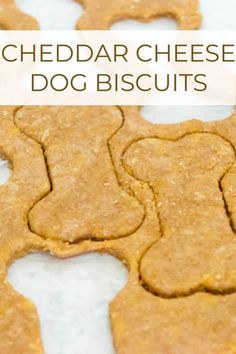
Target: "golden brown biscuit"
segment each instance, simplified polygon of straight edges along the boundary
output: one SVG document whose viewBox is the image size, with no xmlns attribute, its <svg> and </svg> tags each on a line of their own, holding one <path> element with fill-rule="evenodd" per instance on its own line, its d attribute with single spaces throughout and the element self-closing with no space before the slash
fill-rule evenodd
<svg viewBox="0 0 236 354">
<path fill-rule="evenodd" d="M 100 30 L 109 29 L 114 22 L 127 18 L 139 20 L 145 22 L 164 16 L 169 16 L 175 18 L 180 29 L 197 29 L 201 22 L 201 16 L 199 12 L 199 5 L 198 0 L 122 0 L 76 0 L 83 5 L 85 9 L 84 13 L 78 21 L 77 26 L 78 29 L 89 30 Z"/>
<path fill-rule="evenodd" d="M 0 290 L 1 294 L 0 299 L 0 354 L 44 354 L 40 333 L 39 323 L 37 313 L 34 305 L 13 290 L 11 286 L 1 281 L 0 284 Z"/>
<path fill-rule="evenodd" d="M 152 190 L 145 182 L 141 182 L 129 175 L 120 162 L 123 153 L 136 139 L 152 137 L 164 139 L 178 140 L 187 134 L 208 131 L 222 136 L 236 146 L 236 137 L 234 132 L 235 120 L 234 116 L 224 121 L 213 123 L 204 123 L 196 120 L 175 125 L 153 125 L 141 119 L 135 108 L 123 108 L 125 118 L 124 123 L 108 142 L 109 148 L 119 179 L 126 190 L 138 197 L 145 209 L 145 218 L 141 227 L 134 233 L 126 238 L 97 242 L 89 240 L 70 245 L 66 242 L 55 241 L 49 239 L 44 242 L 44 249 L 60 257 L 66 257 L 94 250 L 110 253 L 125 261 L 130 271 L 130 275 L 128 284 L 118 297 L 112 302 L 110 314 L 116 350 L 118 354 L 161 354 L 181 352 L 186 354 L 203 352 L 209 354 L 234 352 L 236 341 L 234 335 L 236 327 L 234 319 L 235 299 L 235 294 L 228 296 L 215 296 L 207 294 L 197 294 L 178 299 L 162 299 L 143 288 L 139 280 L 139 263 L 142 257 L 158 238 L 160 233 Z M 36 314 L 29 305 L 25 314 L 18 317 L 18 324 L 25 336 L 25 347 L 29 340 L 36 346 L 39 341 L 37 327 L 30 338 L 26 332 L 24 321 L 34 319 Z M 227 200 L 233 200 L 232 186 L 234 185 L 234 168 L 225 176 L 223 185 L 224 193 L 228 192 Z M 37 132 L 41 139 L 45 131 L 44 127 Z M 11 304 L 14 309 L 17 305 Z"/>
<path fill-rule="evenodd" d="M 34 205 L 40 199 L 49 192 L 50 186 L 41 147 L 35 142 L 19 132 L 13 121 L 13 116 L 15 108 L 7 107 L 2 107 L 0 114 L 0 149 L 1 155 L 8 159 L 12 165 L 13 173 L 8 182 L 0 187 L 0 202 L 1 206 L 0 227 L 0 256 L 1 272 L 5 267 L 7 262 L 11 259 L 12 255 L 21 253 L 27 244 L 29 246 L 34 244 L 41 243 L 41 239 L 29 231 L 27 223 L 28 212 Z"/>
<path fill-rule="evenodd" d="M 146 137 L 154 135 L 169 135 L 169 129 L 165 127 L 155 126 L 143 121 L 126 118 L 124 125 L 109 143 L 116 165 L 119 178 L 125 188 L 139 198 L 145 206 L 145 220 L 141 227 L 132 235 L 126 238 L 100 242 L 86 241 L 76 244 L 70 245 L 64 242 L 56 242 L 52 240 L 46 240 L 46 248 L 51 252 L 61 257 L 76 255 L 91 250 L 97 250 L 114 254 L 127 262 L 130 269 L 130 279 L 126 288 L 111 305 L 111 316 L 116 348 L 119 354 L 137 354 L 180 353 L 199 353 L 214 354 L 235 352 L 235 326 L 234 319 L 235 295 L 219 297 L 203 294 L 197 294 L 184 299 L 170 300 L 160 299 L 140 287 L 138 267 L 141 257 L 159 236 L 158 222 L 156 218 L 155 207 L 152 193 L 146 184 L 138 182 L 127 174 L 120 163 L 120 158 L 127 145 L 131 143 L 137 136 Z M 0 343 L 0 351 L 10 354 L 23 353 L 42 353 L 34 310 L 29 303 L 11 293 L 12 289 L 6 289 L 5 294 L 10 293 L 11 302 L 1 304 L 1 309 L 5 310 L 1 327 L 2 337 Z M 201 122 L 190 122 L 170 129 L 178 139 L 187 131 L 192 132 L 205 129 Z M 152 14 L 143 7 L 144 15 L 134 13 L 133 17 L 127 6 L 126 17 L 135 18 L 146 20 L 163 15 L 159 10 Z M 191 28 L 196 28 L 199 20 L 198 16 L 179 21 L 181 28 Z M 231 123 L 218 125 L 214 129 L 232 138 L 233 134 Z M 232 193 L 227 186 L 234 184 L 233 169 L 231 175 L 227 174 L 226 193 L 229 193 L 228 205 L 234 206 Z M 87 19 L 82 18 L 82 27 L 96 29 L 97 21 L 90 14 Z M 114 21 L 125 17 L 117 17 L 112 14 L 108 20 L 103 17 L 99 24 L 102 28 L 109 27 Z M 21 336 L 16 338 L 14 328 L 21 328 Z M 91 12 L 98 3 L 93 2 L 87 9 Z M 102 13 L 108 14 L 103 7 Z M 36 247 L 42 247 L 40 241 Z M 10 324 L 12 331 L 5 324 Z M 9 300 L 9 295 L 4 297 Z M 8 307 L 12 311 L 7 311 Z M 119 141 L 121 137 L 125 138 Z"/>
<path fill-rule="evenodd" d="M 159 226 L 152 194 L 150 194 L 144 221 L 141 227 L 128 237 L 119 239 L 102 241 L 98 242 L 90 240 L 72 244 L 64 241 L 40 238 L 28 231 L 31 236 L 30 241 L 30 245 L 22 241 L 22 246 L 19 251 L 17 243 L 10 244 L 12 251 L 7 251 L 7 262 L 3 258 L 4 268 L 2 275 L 1 290 L 5 300 L 0 303 L 0 308 L 2 316 L 0 322 L 1 334 L 2 332 L 0 348 L 4 353 L 13 354 L 20 352 L 27 354 L 35 353 L 42 353 L 42 347 L 39 332 L 39 326 L 34 307 L 29 301 L 16 294 L 14 290 L 7 284 L 6 280 L 5 265 L 16 258 L 15 257 L 34 250 L 45 250 L 56 256 L 63 258 L 81 254 L 85 252 L 94 251 L 104 252 L 112 254 L 126 262 L 130 270 L 130 278 L 129 283 L 132 287 L 139 282 L 138 277 L 138 261 L 144 253 L 157 238 L 159 234 L 158 227 Z M 51 107 L 51 109 L 35 107 L 17 109 L 14 115 L 18 127 L 21 126 L 19 130 L 13 128 L 21 135 L 19 131 L 25 129 L 23 125 L 24 121 L 17 116 L 24 112 L 33 110 L 35 114 L 33 122 L 38 128 L 37 132 L 32 125 L 27 128 L 34 128 L 29 131 L 29 135 L 33 135 L 33 131 L 37 136 L 37 139 L 44 140 L 52 133 L 46 129 L 50 120 L 50 126 L 54 132 L 62 123 L 63 127 L 71 124 L 73 115 L 57 115 L 56 112 L 61 112 L 61 108 L 57 107 Z M 110 113 L 109 120 L 107 116 L 106 123 L 113 122 L 112 129 L 103 125 L 104 123 L 99 122 L 100 128 L 99 133 L 104 134 L 104 129 L 111 129 L 113 133 L 116 125 L 122 123 L 119 110 L 112 108 L 104 108 L 104 120 L 106 116 L 105 112 Z M 100 134 L 94 135 L 93 126 L 98 124 L 98 120 L 91 119 L 90 124 L 86 126 L 85 135 L 89 127 L 89 131 L 92 135 L 93 140 L 96 140 Z M 21 170 L 25 172 L 26 182 L 32 180 L 27 178 L 27 174 L 30 170 L 24 165 Z M 3 238 L 3 244 L 6 251 L 9 247 L 8 238 Z M 21 335 L 16 338 L 15 331 L 16 326 L 21 330 Z M 79 107 L 70 108 L 68 113 L 77 112 Z M 91 112 L 91 108 L 80 109 L 81 112 Z M 142 211 L 141 215 L 143 215 L 142 207 L 140 210 L 140 204 L 136 202 L 137 209 Z M 74 123 L 78 122 L 77 113 L 74 118 Z M 132 206 L 135 199 L 129 198 Z M 41 150 L 41 158 L 43 158 L 43 145 Z M 21 163 L 28 161 L 25 156 Z M 74 140 L 75 148 L 79 141 Z M 47 189 L 47 193 L 49 193 L 50 187 L 48 184 Z M 40 162 L 37 168 L 42 169 Z M 30 205 L 28 212 L 33 208 Z M 101 108 L 99 108 L 100 115 L 102 113 Z M 32 144 L 38 146 L 33 140 Z M 27 141 L 32 141 L 27 136 Z M 28 149 L 23 149 L 25 154 Z M 84 147 L 87 149 L 86 141 Z M 12 115 L 8 117 L 12 120 Z M 31 178 L 35 178 L 34 173 Z M 41 200 L 44 196 L 39 197 Z M 45 153 L 45 161 L 47 157 Z M 33 204 L 37 205 L 37 201 Z M 92 144 L 94 148 L 94 142 Z"/>
<path fill-rule="evenodd" d="M 49 192 L 50 187 L 42 151 L 39 145 L 35 142 L 19 132 L 14 123 L 13 118 L 16 108 L 12 107 L 1 107 L 0 114 L 0 150 L 1 156 L 9 160 L 13 170 L 12 175 L 6 184 L 0 187 L 0 294 L 0 353 L 16 354 L 21 353 L 29 354 L 36 353 L 42 353 L 41 343 L 39 333 L 39 326 L 36 320 L 36 313 L 34 307 L 27 301 L 23 297 L 16 294 L 6 281 L 6 267 L 13 259 L 21 255 L 34 249 L 43 249 L 43 243 L 41 238 L 31 233 L 27 224 L 28 212 L 38 200 Z"/>
<path fill-rule="evenodd" d="M 19 214 L 19 218 L 26 226 L 29 237 L 29 241 L 27 241 L 27 234 L 24 233 L 17 243 L 14 239 L 10 244 L 7 235 L 2 239 L 2 250 L 1 258 L 3 265 L 2 276 L 0 283 L 0 287 L 2 296 L 0 302 L 0 327 L 1 331 L 0 340 L 0 353 L 16 354 L 20 353 L 29 354 L 34 353 L 43 354 L 42 344 L 40 339 L 39 326 L 35 309 L 31 302 L 16 293 L 6 280 L 5 266 L 16 257 L 32 251 L 40 250 L 44 250 L 62 258 L 80 254 L 85 252 L 92 251 L 108 252 L 115 255 L 124 261 L 129 259 L 130 277 L 131 284 L 137 283 L 138 265 L 137 261 L 143 253 L 154 241 L 158 235 L 158 221 L 156 215 L 154 203 L 149 202 L 148 213 L 141 227 L 131 235 L 126 238 L 100 242 L 96 242 L 89 240 L 72 245 L 63 241 L 46 240 L 31 233 L 27 227 L 28 212 L 32 209 L 33 205 L 37 205 L 37 201 L 43 198 L 51 190 L 46 177 L 46 187 L 43 193 L 37 196 L 34 204 L 27 207 L 28 211 L 26 217 Z M 19 162 L 19 167 L 25 178 L 25 185 L 18 186 L 23 193 L 22 198 L 29 198 L 28 193 L 25 186 L 27 186 L 31 191 L 41 174 L 46 174 L 46 169 L 43 163 L 43 152 L 37 143 L 22 134 L 12 123 L 12 115 L 9 113 L 7 122 L 11 125 L 15 134 L 21 136 L 38 149 L 34 152 L 35 158 L 35 163 L 26 157 L 32 151 L 26 146 L 18 146 L 17 153 L 23 156 Z M 78 111 L 78 107 L 70 110 L 70 115 L 61 115 L 62 120 L 57 119 L 60 117 L 55 112 L 61 112 L 61 108 L 55 107 L 50 109 L 33 107 L 17 109 L 14 115 L 18 126 L 20 120 L 19 116 L 27 110 L 34 110 L 35 114 L 33 123 L 40 129 L 35 134 L 42 140 L 47 139 L 48 131 L 45 127 L 58 128 L 62 122 L 64 127 L 72 123 L 73 112 Z M 120 123 L 120 113 L 118 109 L 114 115 L 114 108 L 105 108 L 103 114 L 110 113 L 109 120 L 113 122 L 112 131 L 114 130 L 116 124 Z M 93 135 L 94 132 L 93 127 L 99 121 L 90 119 L 91 125 L 86 125 L 86 127 L 92 135 L 93 140 L 99 139 L 99 135 Z M 104 127 L 101 120 L 99 133 L 104 134 L 104 128 L 110 130 L 109 125 Z M 37 165 L 39 177 L 35 176 L 34 169 Z M 9 140 L 10 147 L 14 147 L 14 140 Z M 91 108 L 84 108 L 85 116 L 88 109 L 91 113 Z M 7 132 L 2 129 L 3 136 L 8 136 Z M 78 122 L 77 114 L 74 118 L 74 123 Z M 75 148 L 79 140 L 73 140 Z M 134 198 L 128 198 L 132 205 Z M 85 141 L 84 147 L 87 152 L 87 146 Z M 39 113 L 38 122 L 36 118 L 37 113 Z M 42 162 L 36 160 L 40 156 Z M 5 115 L 3 110 L 0 115 Z M 0 121 L 1 126 L 5 121 Z M 29 134 L 33 134 L 34 128 Z M 15 335 L 20 331 L 21 335 Z M 136 202 L 139 210 L 140 205 Z M 24 131 L 24 126 L 20 128 Z M 29 178 L 28 174 L 32 174 Z"/>
<path fill-rule="evenodd" d="M 235 322 L 236 310 L 236 294 L 224 296 L 216 296 L 209 294 L 199 293 L 186 297 L 174 299 L 164 299 L 153 295 L 138 286 L 130 286 L 123 290 L 111 304 L 111 318 L 117 354 L 218 354 L 236 354 L 236 326 Z"/>
<path fill-rule="evenodd" d="M 236 299 L 234 289 L 229 289 L 234 293 L 229 296 L 202 294 L 193 295 L 178 299 L 162 299 L 150 292 L 150 289 L 141 290 L 139 280 L 139 270 L 132 272 L 132 276 L 126 287 L 118 297 L 112 302 L 111 309 L 112 326 L 116 349 L 119 354 L 135 353 L 139 354 L 148 353 L 153 354 L 180 353 L 198 353 L 202 352 L 212 354 L 236 353 L 236 346 L 234 318 L 236 314 L 234 311 Z M 210 122 L 203 122 L 199 120 L 193 120 L 173 125 L 153 124 L 143 119 L 136 107 L 122 107 L 124 115 L 124 123 L 120 130 L 116 133 L 110 141 L 110 147 L 118 177 L 123 187 L 134 194 L 145 205 L 146 215 L 146 220 L 150 219 L 149 208 L 151 200 L 150 195 L 152 190 L 148 184 L 132 177 L 125 169 L 121 161 L 125 151 L 137 141 L 148 137 L 175 141 L 194 133 L 211 133 L 229 142 L 234 151 L 236 147 L 236 113 L 228 118 L 220 121 Z M 225 219 L 225 210 L 231 219 L 233 229 L 235 230 L 236 220 L 235 196 L 236 184 L 236 165 L 234 164 L 221 181 L 222 192 L 226 200 L 225 209 L 221 218 Z M 128 265 L 135 264 L 135 256 L 131 253 L 125 257 Z M 234 249 L 229 252 L 230 260 L 229 264 L 230 268 L 234 261 Z M 232 230 L 228 233 L 231 244 L 233 245 Z M 153 227 L 157 227 L 157 222 L 148 229 L 154 233 Z M 160 235 L 158 226 L 156 234 L 157 241 Z M 149 249 L 152 245 L 153 236 L 149 244 Z M 148 245 L 145 252 L 142 248 L 142 256 L 146 253 Z M 136 241 L 136 248 L 138 244 L 141 240 Z M 137 261 L 143 258 L 138 256 Z M 216 306 L 210 306 L 215 302 Z M 193 336 L 194 340 L 188 340 Z M 137 268 L 130 266 L 133 270 Z"/>
<path fill-rule="evenodd" d="M 42 200 L 29 212 L 29 223 L 32 231 L 43 237 L 73 242 L 91 238 L 99 240 L 120 238 L 131 234 L 142 225 L 144 214 L 143 209 L 136 199 L 130 196 L 119 187 L 107 143 L 124 122 L 120 111 L 117 107 L 26 107 L 17 111 L 16 122 L 22 131 L 42 144 L 46 155 L 53 190 L 46 198 Z"/>
<path fill-rule="evenodd" d="M 161 299 L 145 290 L 139 285 L 139 261 L 143 255 L 160 236 L 159 228 L 152 191 L 145 183 L 141 183 L 127 174 L 120 162 L 121 156 L 127 145 L 132 143 L 137 137 L 161 136 L 169 136 L 171 130 L 176 140 L 187 132 L 204 131 L 212 130 L 222 134 L 231 141 L 235 140 L 233 126 L 233 120 L 210 126 L 194 121 L 168 128 L 167 126 L 156 126 L 140 120 L 134 109 L 136 119 L 131 118 L 132 114 L 126 116 L 124 125 L 108 144 L 112 150 L 112 156 L 115 162 L 118 176 L 126 190 L 135 194 L 145 207 L 145 219 L 141 227 L 134 233 L 124 239 L 120 239 L 98 242 L 88 240 L 75 244 L 70 245 L 65 242 L 61 242 L 48 239 L 44 242 L 35 235 L 32 239 L 31 249 L 39 249 L 43 247 L 58 256 L 66 257 L 88 251 L 95 250 L 111 253 L 126 261 L 130 269 L 130 276 L 128 285 L 111 305 L 111 317 L 116 349 L 119 354 L 197 353 L 212 354 L 235 353 L 236 340 L 234 335 L 235 331 L 235 295 L 218 297 L 206 294 L 198 294 L 185 298 L 173 300 Z M 111 2 L 83 2 L 86 12 L 77 26 L 84 29 L 96 29 L 109 27 L 114 21 L 125 18 L 134 18 L 146 21 L 158 16 L 169 15 L 176 17 L 180 28 L 198 28 L 200 18 L 195 6 L 196 2 L 187 1 L 144 1 L 140 1 L 141 7 L 135 1 L 125 2 L 124 7 L 118 0 Z M 21 353 L 27 354 L 43 352 L 41 345 L 35 311 L 30 303 L 14 293 L 10 287 L 1 287 L 3 296 L 0 303 L 1 321 L 0 353 L 16 354 Z M 228 195 L 227 204 L 230 210 L 235 214 L 234 194 L 232 191 L 235 181 L 233 168 L 222 183 L 225 195 Z M 99 9 L 103 13 L 100 20 L 97 15 Z M 20 327 L 21 337 L 15 334 Z M 14 243 L 10 243 L 11 248 L 14 249 Z M 31 250 L 27 245 L 24 250 Z M 131 107 L 127 111 L 134 111 Z M 232 221 L 236 220 L 232 214 Z M 128 7 L 129 3 L 135 6 Z M 14 28 L 19 25 L 15 23 Z"/>
<path fill-rule="evenodd" d="M 39 28 L 38 23 L 34 18 L 20 11 L 16 5 L 14 0 L 0 0 L 0 27 L 5 30 L 36 30 Z"/>
<path fill-rule="evenodd" d="M 124 156 L 125 166 L 134 177 L 150 185 L 156 198 L 156 207 L 160 220 L 162 237 L 143 257 L 140 264 L 140 272 L 142 280 L 149 289 L 160 296 L 169 297 L 183 296 L 204 289 L 218 293 L 229 292 L 236 288 L 236 247 L 235 236 L 231 228 L 231 222 L 225 210 L 225 198 L 222 192 L 221 182 L 235 161 L 235 153 L 230 143 L 213 134 L 197 134 L 187 135 L 175 142 L 152 138 L 141 140 L 131 145 Z"/>
</svg>

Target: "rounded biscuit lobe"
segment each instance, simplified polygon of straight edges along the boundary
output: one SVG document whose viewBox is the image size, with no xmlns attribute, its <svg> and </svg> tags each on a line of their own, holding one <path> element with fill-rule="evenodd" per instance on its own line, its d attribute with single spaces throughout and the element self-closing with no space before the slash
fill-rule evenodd
<svg viewBox="0 0 236 354">
<path fill-rule="evenodd" d="M 153 295 L 138 286 L 134 287 L 125 288 L 111 304 L 111 315 L 112 327 L 115 334 L 115 340 L 114 342 L 117 353 L 122 354 L 181 354 L 224 354 L 235 353 L 236 343 L 236 324 L 235 320 L 236 312 L 236 295 L 232 294 L 227 296 L 215 296 L 210 294 L 198 293 L 188 297 L 173 299 L 163 299 Z"/>
</svg>

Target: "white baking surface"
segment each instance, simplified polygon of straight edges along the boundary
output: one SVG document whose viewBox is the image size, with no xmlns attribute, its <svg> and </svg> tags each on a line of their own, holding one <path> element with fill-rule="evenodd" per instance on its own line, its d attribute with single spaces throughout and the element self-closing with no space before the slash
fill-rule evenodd
<svg viewBox="0 0 236 354">
<path fill-rule="evenodd" d="M 9 269 L 9 279 L 15 288 L 30 299 L 36 304 L 40 319 L 42 333 L 46 354 L 114 354 L 110 330 L 108 324 L 108 303 L 126 283 L 127 277 L 127 272 L 122 263 L 111 256 L 101 256 L 97 254 L 84 255 L 66 260 L 60 260 L 48 255 L 39 254 L 28 256 L 15 262 Z M 73 29 L 75 21 L 82 12 L 82 7 L 73 0 L 47 0 L 44 6 L 42 0 L 15 0 L 20 8 L 36 17 L 39 21 L 42 29 Z M 221 119 L 229 115 L 233 108 L 229 107 L 160 107 L 144 107 L 141 112 L 145 118 L 153 122 L 168 123 L 176 122 L 192 118 L 200 118 L 204 120 Z M 236 0 L 200 0 L 204 18 L 202 29 L 236 29 L 235 15 L 236 11 Z M 114 29 L 176 29 L 175 22 L 167 19 L 153 20 L 149 25 L 129 20 L 121 21 L 113 26 Z M 6 163 L 0 166 L 0 184 L 5 182 L 10 174 Z"/>
<path fill-rule="evenodd" d="M 0 158 L 0 186 L 6 183 L 7 182 L 11 175 L 11 169 L 9 164 L 7 160 L 4 160 Z"/>
<path fill-rule="evenodd" d="M 79 3 L 74 0 L 49 0 L 45 1 L 39 0 L 16 0 L 17 5 L 25 12 L 31 15 L 37 19 L 40 25 L 40 28 L 44 30 L 74 30 L 76 22 L 81 15 L 83 11 L 82 7 Z"/>
<path fill-rule="evenodd" d="M 89 254 L 63 260 L 44 254 L 31 254 L 19 260 L 12 265 L 9 270 L 9 280 L 14 285 L 15 289 L 33 301 L 37 308 L 40 318 L 44 345 L 48 354 L 109 354 L 114 353 L 109 324 L 108 315 L 108 304 L 124 286 L 127 280 L 128 274 L 124 265 L 113 257 L 109 255 Z"/>
</svg>

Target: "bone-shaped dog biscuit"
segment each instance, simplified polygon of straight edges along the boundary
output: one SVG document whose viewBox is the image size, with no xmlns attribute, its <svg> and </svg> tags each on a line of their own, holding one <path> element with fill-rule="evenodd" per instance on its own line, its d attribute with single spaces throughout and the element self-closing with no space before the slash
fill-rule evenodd
<svg viewBox="0 0 236 354">
<path fill-rule="evenodd" d="M 143 256 L 140 266 L 141 278 L 145 285 L 152 291 L 161 296 L 169 297 L 187 295 L 195 291 L 208 290 L 214 292 L 228 292 L 236 287 L 236 242 L 225 207 L 224 195 L 221 191 L 221 180 L 232 165 L 235 159 L 234 152 L 230 144 L 220 137 L 212 134 L 199 133 L 186 136 L 177 141 L 169 141 L 153 138 L 141 140 L 131 145 L 124 156 L 124 163 L 129 172 L 137 178 L 149 184 L 155 195 L 157 212 L 159 216 L 162 234 L 162 238 L 153 245 Z"/>
<path fill-rule="evenodd" d="M 72 242 L 84 239 L 112 239 L 126 236 L 132 233 L 142 224 L 144 211 L 142 207 L 137 200 L 121 189 L 118 183 L 109 151 L 108 140 L 122 124 L 122 116 L 119 109 L 115 107 L 25 107 L 20 110 L 16 117 L 17 124 L 23 132 L 40 142 L 44 148 L 50 176 L 52 183 L 52 192 L 32 209 L 29 215 L 29 221 L 32 231 L 46 238 L 59 239 Z"/>
</svg>

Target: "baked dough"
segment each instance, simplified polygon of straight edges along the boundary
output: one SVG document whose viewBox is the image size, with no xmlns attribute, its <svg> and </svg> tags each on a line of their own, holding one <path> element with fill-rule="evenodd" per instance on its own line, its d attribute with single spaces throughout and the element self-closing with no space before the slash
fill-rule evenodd
<svg viewBox="0 0 236 354">
<path fill-rule="evenodd" d="M 156 295 L 161 289 L 156 289 L 155 272 L 151 288 L 144 284 L 142 263 L 161 241 L 165 239 L 157 216 L 157 199 L 149 183 L 131 175 L 128 165 L 122 165 L 126 156 L 140 139 L 176 144 L 193 134 L 202 138 L 203 132 L 219 146 L 225 146 L 227 154 L 217 167 L 228 170 L 221 181 L 221 194 L 226 199 L 223 203 L 216 185 L 213 189 L 217 200 L 216 210 L 220 213 L 215 225 L 222 227 L 222 240 L 226 237 L 233 245 L 233 232 L 236 226 L 236 165 L 232 164 L 234 157 L 233 151 L 236 147 L 236 116 L 232 115 L 229 119 L 211 123 L 205 123 L 196 120 L 174 125 L 154 125 L 143 120 L 136 107 L 122 107 L 122 122 L 119 110 L 109 109 L 114 125 L 109 131 L 109 136 L 102 133 L 103 143 L 109 155 L 104 154 L 110 173 L 118 179 L 116 190 L 127 200 L 128 210 L 136 210 L 130 223 L 121 226 L 127 230 L 123 233 L 109 232 L 101 241 L 98 233 L 95 241 L 91 235 L 85 240 L 85 231 L 78 237 L 76 232 L 70 240 L 67 233 L 62 237 L 54 237 L 58 232 L 45 235 L 40 225 L 33 223 L 28 227 L 28 217 L 34 214 L 33 210 L 40 209 L 40 204 L 52 197 L 51 185 L 55 171 L 51 171 L 51 166 L 44 164 L 49 155 L 54 157 L 54 152 L 46 153 L 44 146 L 46 140 L 50 151 L 50 139 L 54 140 L 55 128 L 48 132 L 45 128 L 50 120 L 61 115 L 69 123 L 71 118 L 68 114 L 56 115 L 52 114 L 52 109 L 26 108 L 0 107 L 0 150 L 2 155 L 11 161 L 13 168 L 13 175 L 6 185 L 0 188 L 1 217 L 0 284 L 0 353 L 15 354 L 43 354 L 36 309 L 29 301 L 16 293 L 6 280 L 6 266 L 17 257 L 33 251 L 43 250 L 62 258 L 72 256 L 91 251 L 108 252 L 121 259 L 130 270 L 129 280 L 126 286 L 112 302 L 110 308 L 110 314 L 115 346 L 118 354 L 200 354 L 236 354 L 236 293 L 227 284 L 233 284 L 234 276 L 222 280 L 219 287 L 211 279 L 209 291 L 221 290 L 219 295 L 210 294 L 199 288 L 188 294 L 191 279 L 186 279 L 187 290 L 181 288 L 177 295 L 174 283 L 168 284 L 172 289 L 162 288 L 163 294 L 174 298 L 167 299 Z M 80 29 L 107 29 L 116 21 L 127 18 L 149 21 L 156 17 L 165 16 L 175 17 L 181 29 L 194 29 L 199 26 L 201 18 L 198 11 L 198 2 L 193 0 L 142 0 L 138 1 L 80 0 L 86 10 L 76 26 Z M 6 29 L 38 29 L 37 22 L 19 11 L 10 0 L 1 0 L 1 26 Z M 24 121 L 20 116 L 31 118 L 32 112 L 36 113 L 38 130 L 33 129 L 33 124 L 23 125 Z M 62 137 L 55 136 L 60 151 Z M 37 228 L 39 235 L 31 232 L 33 225 Z M 61 108 L 55 107 L 55 111 L 61 112 Z M 231 258 L 230 269 L 232 270 L 233 258 Z M 83 112 L 91 110 L 82 107 Z M 17 128 L 14 122 L 17 114 Z M 228 253 L 232 257 L 233 249 Z M 203 189 L 207 189 L 207 183 Z"/>
<path fill-rule="evenodd" d="M 204 292 L 198 292 L 189 296 L 179 294 L 176 298 L 166 299 L 159 297 L 150 289 L 146 289 L 140 280 L 140 262 L 143 257 L 154 244 L 158 244 L 159 239 L 162 234 L 158 221 L 154 196 L 148 183 L 140 181 L 129 174 L 122 163 L 130 148 L 141 139 L 158 141 L 167 140 L 174 145 L 186 137 L 194 136 L 201 137 L 205 143 L 204 154 L 208 146 L 205 135 L 209 141 L 214 140 L 214 146 L 221 151 L 222 146 L 227 162 L 222 168 L 222 158 L 217 168 L 229 169 L 222 181 L 222 191 L 226 198 L 226 205 L 232 218 L 232 225 L 235 224 L 235 165 L 231 166 L 235 157 L 233 151 L 236 145 L 235 123 L 236 119 L 235 114 L 226 120 L 210 123 L 205 123 L 196 120 L 174 125 L 154 125 L 143 120 L 136 108 L 123 107 L 123 123 L 110 139 L 108 143 L 111 156 L 120 185 L 128 192 L 140 202 L 136 205 L 142 204 L 145 212 L 145 217 L 141 226 L 131 235 L 120 239 L 100 241 L 94 241 L 90 239 L 77 243 L 48 239 L 31 234 L 29 243 L 22 242 L 19 252 L 14 253 L 16 243 L 12 243 L 12 251 L 6 253 L 4 265 L 25 252 L 40 250 L 45 250 L 61 258 L 78 255 L 84 252 L 93 251 L 106 252 L 114 255 L 126 263 L 130 271 L 129 281 L 125 287 L 111 304 L 110 313 L 115 345 L 118 354 L 131 353 L 144 354 L 162 354 L 179 352 L 188 354 L 202 352 L 209 354 L 235 352 L 236 339 L 235 310 L 236 295 L 231 288 L 232 295 L 215 295 Z M 23 353 L 31 353 L 28 348 L 33 345 L 36 353 L 41 353 L 41 345 L 35 311 L 29 302 L 16 294 L 12 288 L 5 281 L 5 271 L 3 271 L 3 286 L 4 301 L 1 310 L 4 314 L 1 320 L 1 334 L 0 343 L 6 353 L 13 354 L 17 353 L 18 348 L 24 348 Z M 50 190 L 44 169 L 45 184 L 43 192 L 37 195 L 34 205 L 45 197 Z M 13 329 L 16 325 L 23 330 L 21 338 L 17 339 L 7 326 L 8 322 Z M 26 128 L 22 125 L 24 120 L 19 117 L 15 118 L 18 128 L 17 132 Z M 221 216 L 229 228 L 224 209 L 219 201 Z M 18 109 L 15 116 L 21 116 L 20 112 L 26 112 L 30 107 Z M 38 129 L 36 134 L 42 138 L 42 132 L 46 139 L 45 129 Z M 9 247 L 7 236 L 2 241 L 6 251 Z M 24 172 L 26 157 L 19 161 Z M 38 147 L 43 161 L 43 153 L 38 144 L 32 141 L 33 145 Z M 32 320 L 33 326 L 31 332 L 27 331 L 28 325 Z M 14 115 L 10 112 L 7 117 L 11 121 Z M 50 113 L 45 118 L 45 122 L 52 117 Z M 33 107 L 34 113 L 40 108 Z M 41 122 L 43 127 L 43 116 L 41 113 Z M 39 124 L 35 118 L 35 124 Z M 30 211 L 32 205 L 27 208 Z M 29 136 L 33 133 L 28 131 Z M 213 151 L 209 150 L 211 156 Z M 14 314 L 9 317 L 10 312 Z M 11 307 L 11 311 L 6 310 Z"/>
<path fill-rule="evenodd" d="M 39 29 L 39 26 L 37 20 L 27 14 L 26 14 L 19 10 L 17 6 L 16 5 L 14 0 L 0 0 L 0 25 L 1 29 L 8 30 L 35 30 Z"/>
<path fill-rule="evenodd" d="M 0 294 L 0 353 L 15 354 L 23 353 L 28 354 L 34 353 L 39 354 L 43 353 L 39 332 L 39 326 L 35 308 L 30 302 L 15 292 L 6 280 L 6 268 L 10 261 L 34 249 L 43 250 L 44 246 L 41 238 L 36 235 L 31 233 L 27 225 L 28 212 L 34 205 L 37 201 L 49 192 L 50 186 L 48 178 L 43 155 L 40 145 L 19 132 L 14 123 L 14 115 L 17 108 L 13 107 L 2 107 L 0 111 L 0 150 L 1 156 L 9 160 L 13 169 L 12 175 L 6 184 L 0 187 Z"/>
<path fill-rule="evenodd" d="M 134 177 L 150 185 L 155 196 L 157 212 L 159 216 L 161 228 L 161 239 L 154 244 L 144 255 L 140 263 L 140 273 L 142 280 L 146 287 L 159 296 L 168 297 L 174 297 L 188 295 L 197 291 L 210 291 L 217 293 L 227 293 L 236 288 L 236 242 L 235 235 L 231 227 L 231 220 L 225 208 L 226 199 L 223 193 L 221 184 L 225 176 L 235 162 L 235 154 L 231 144 L 218 136 L 206 133 L 196 133 L 185 136 L 177 141 L 170 141 L 153 138 L 141 140 L 131 145 L 124 155 L 124 164 Z"/>
<path fill-rule="evenodd" d="M 85 30 L 100 30 L 109 29 L 114 22 L 125 19 L 134 19 L 146 22 L 156 18 L 169 16 L 174 18 L 177 21 L 179 28 L 187 30 L 192 29 L 197 29 L 201 22 L 201 16 L 199 10 L 199 5 L 198 0 L 124 0 L 101 0 L 97 1 L 91 0 L 76 0 L 84 6 L 84 12 L 77 23 L 77 28 Z"/>
<path fill-rule="evenodd" d="M 46 238 L 58 239 L 71 242 L 80 241 L 87 238 L 99 240 L 120 238 L 131 234 L 140 227 L 143 221 L 144 213 L 143 208 L 139 202 L 127 193 L 119 186 L 109 152 L 107 143 L 112 136 L 121 127 L 123 120 L 122 115 L 119 109 L 115 107 L 37 107 L 26 107 L 19 110 L 16 115 L 16 123 L 23 132 L 40 143 L 44 149 L 52 185 L 52 191 L 29 212 L 29 224 L 33 232 Z"/>
</svg>

